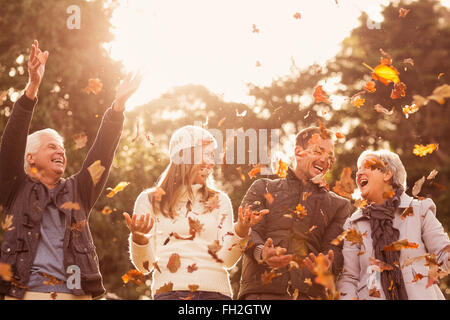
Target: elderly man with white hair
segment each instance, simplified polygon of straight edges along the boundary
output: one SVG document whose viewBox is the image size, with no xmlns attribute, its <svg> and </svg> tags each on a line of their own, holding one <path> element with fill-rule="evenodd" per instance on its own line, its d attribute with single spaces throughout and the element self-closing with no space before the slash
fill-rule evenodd
<svg viewBox="0 0 450 320">
<path fill-rule="evenodd" d="M 357 210 L 345 223 L 344 229 L 356 235 L 362 235 L 360 240 L 347 241 L 350 237 L 345 240 L 343 249 L 344 261 L 343 271 L 337 283 L 342 299 L 397 300 L 430 300 L 445 299 L 437 283 L 437 279 L 450 271 L 450 240 L 442 225 L 436 218 L 436 206 L 430 198 L 419 200 L 405 194 L 406 186 L 406 171 L 398 155 L 386 150 L 363 152 L 358 159 L 357 164 L 356 182 L 363 198 L 367 201 L 367 205 Z"/>
<path fill-rule="evenodd" d="M 37 40 L 32 46 L 28 64 L 29 81 L 25 90 L 25 94 L 17 100 L 2 137 L 0 151 L 0 202 L 11 224 L 6 230 L 1 248 L 0 262 L 10 266 L 12 274 L 11 279 L 0 279 L 0 295 L 5 295 L 5 299 L 23 299 L 28 300 L 61 299 L 74 300 L 95 298 L 105 293 L 99 268 L 98 259 L 87 222 L 91 209 L 104 188 L 123 127 L 125 103 L 138 88 L 141 76 L 134 77 L 130 74 L 117 89 L 116 98 L 111 108 L 106 110 L 96 138 L 79 172 L 68 178 L 62 178 L 66 167 L 66 156 L 62 137 L 54 129 L 44 129 L 28 135 L 29 128 L 34 108 L 37 102 L 37 93 L 44 74 L 46 62 L 49 54 L 40 50 Z"/>
</svg>

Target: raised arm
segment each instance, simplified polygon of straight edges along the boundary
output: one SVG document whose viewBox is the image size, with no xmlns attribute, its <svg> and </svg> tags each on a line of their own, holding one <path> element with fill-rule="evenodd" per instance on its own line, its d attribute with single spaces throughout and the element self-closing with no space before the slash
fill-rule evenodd
<svg viewBox="0 0 450 320">
<path fill-rule="evenodd" d="M 111 107 L 105 112 L 95 140 L 84 162 L 81 170 L 77 175 L 79 192 L 82 198 L 87 205 L 89 210 L 93 206 L 105 186 L 109 173 L 110 168 L 119 142 L 123 127 L 124 117 L 123 113 L 127 99 L 137 90 L 141 81 L 141 75 L 134 76 L 130 73 L 126 78 L 119 86 L 116 92 L 116 97 Z M 97 166 L 98 161 L 100 162 Z"/>
<path fill-rule="evenodd" d="M 39 43 L 35 40 L 32 46 L 28 62 L 28 69 L 29 79 L 23 96 L 18 99 L 14 105 L 11 116 L 6 126 L 2 137 L 0 149 L 0 204 L 7 205 L 10 198 L 16 188 L 20 182 L 25 176 L 24 165 L 24 160 L 27 138 L 34 107 L 38 101 L 36 97 L 45 71 L 45 65 L 49 54 L 47 51 L 43 53 L 39 48 Z"/>
</svg>

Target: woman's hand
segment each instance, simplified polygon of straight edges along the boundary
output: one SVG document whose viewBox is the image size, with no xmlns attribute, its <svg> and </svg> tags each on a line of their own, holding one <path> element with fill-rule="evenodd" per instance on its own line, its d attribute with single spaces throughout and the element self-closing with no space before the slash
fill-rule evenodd
<svg viewBox="0 0 450 320">
<path fill-rule="evenodd" d="M 116 111 L 121 112 L 125 110 L 125 105 L 127 100 L 136 92 L 140 85 L 142 78 L 142 74 L 133 74 L 131 71 L 124 80 L 119 85 L 116 90 L 116 95 L 115 99 L 113 103 L 113 109 Z"/>
<path fill-rule="evenodd" d="M 262 211 L 251 210 L 249 206 L 245 204 L 244 208 L 239 207 L 238 212 L 238 221 L 235 225 L 235 230 L 236 234 L 242 238 L 247 236 L 249 232 L 250 228 L 262 220 L 263 216 L 270 212 L 268 209 L 260 210 Z"/>
<path fill-rule="evenodd" d="M 35 99 L 43 77 L 45 70 L 45 66 L 49 55 L 49 51 L 42 52 L 39 48 L 39 44 L 37 40 L 35 40 L 32 46 L 27 66 L 28 66 L 29 80 L 25 91 L 26 95 L 29 99 L 33 100 Z"/>
<path fill-rule="evenodd" d="M 132 241 L 139 245 L 144 245 L 148 244 L 149 240 L 145 235 L 149 233 L 153 227 L 154 221 L 153 217 L 150 217 L 149 213 L 141 215 L 138 219 L 137 214 L 133 214 L 131 218 L 128 213 L 124 212 L 123 215 L 125 219 L 127 226 L 132 234 Z"/>
</svg>

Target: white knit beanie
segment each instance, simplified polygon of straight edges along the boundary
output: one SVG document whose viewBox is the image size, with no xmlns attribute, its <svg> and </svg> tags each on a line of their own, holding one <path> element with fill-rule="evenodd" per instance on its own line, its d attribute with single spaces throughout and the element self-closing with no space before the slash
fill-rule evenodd
<svg viewBox="0 0 450 320">
<path fill-rule="evenodd" d="M 180 128 L 174 132 L 170 140 L 169 147 L 169 153 L 171 161 L 173 161 L 179 164 L 181 160 L 180 155 L 180 151 L 184 149 L 188 149 L 194 147 L 198 147 L 212 143 L 214 144 L 214 148 L 217 148 L 217 141 L 211 133 L 201 127 L 189 125 Z"/>
</svg>

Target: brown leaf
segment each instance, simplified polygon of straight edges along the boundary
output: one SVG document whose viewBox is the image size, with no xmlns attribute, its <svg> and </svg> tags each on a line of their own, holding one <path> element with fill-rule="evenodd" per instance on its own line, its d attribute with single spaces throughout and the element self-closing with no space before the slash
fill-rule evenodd
<svg viewBox="0 0 450 320">
<path fill-rule="evenodd" d="M 12 280 L 13 274 L 11 270 L 11 266 L 9 264 L 3 263 L 0 262 L 0 279 L 1 277 L 4 281 L 8 281 L 8 282 Z"/>
<path fill-rule="evenodd" d="M 371 288 L 369 291 L 369 296 L 377 298 L 380 298 L 381 296 L 380 292 L 375 288 Z"/>
<path fill-rule="evenodd" d="M 44 272 L 40 273 L 46 278 L 49 280 L 43 280 L 43 284 L 48 285 L 55 286 L 55 285 L 64 283 L 64 281 L 60 280 L 55 277 Z"/>
<path fill-rule="evenodd" d="M 350 167 L 345 167 L 342 172 L 340 178 L 336 183 L 335 187 L 333 187 L 333 191 L 337 194 L 343 197 L 350 199 L 352 198 L 352 195 L 356 186 L 354 180 L 351 176 L 352 175 L 352 171 Z"/>
<path fill-rule="evenodd" d="M 76 134 L 73 137 L 73 138 L 75 142 L 75 149 L 77 150 L 82 148 L 85 147 L 88 141 L 88 139 L 87 135 L 83 132 Z"/>
<path fill-rule="evenodd" d="M 380 272 L 382 272 L 386 270 L 393 270 L 393 266 L 390 265 L 386 263 L 371 256 L 370 258 L 369 256 L 369 263 L 372 265 L 378 266 L 380 268 Z"/>
<path fill-rule="evenodd" d="M 127 186 L 131 183 L 123 181 L 121 182 L 120 182 L 112 189 L 113 188 L 108 188 L 106 189 L 110 191 L 107 195 L 108 198 L 110 198 L 114 196 L 116 194 L 121 191 Z"/>
<path fill-rule="evenodd" d="M 80 205 L 76 202 L 66 202 L 61 205 L 61 209 L 72 210 L 80 210 Z"/>
<path fill-rule="evenodd" d="M 188 285 L 189 290 L 192 292 L 196 292 L 198 290 L 199 286 L 200 285 L 192 284 L 190 285 Z"/>
<path fill-rule="evenodd" d="M 416 243 L 410 243 L 407 239 L 403 239 L 401 240 L 395 241 L 390 244 L 385 246 L 383 249 L 385 251 L 398 251 L 404 249 L 414 249 L 418 247 L 418 244 Z"/>
<path fill-rule="evenodd" d="M 173 253 L 170 257 L 168 263 L 167 262 L 167 267 L 171 273 L 176 273 L 179 268 L 181 264 L 180 260 L 180 256 L 176 253 Z"/>
<path fill-rule="evenodd" d="M 96 160 L 98 161 L 93 162 L 87 169 L 90 174 L 94 187 L 100 180 L 102 175 L 105 170 L 105 167 L 102 166 L 100 160 Z"/>
<path fill-rule="evenodd" d="M 264 196 L 270 205 L 271 204 L 272 204 L 274 200 L 274 199 L 271 193 L 266 193 Z"/>
<path fill-rule="evenodd" d="M 88 84 L 88 86 L 82 90 L 86 93 L 88 94 L 92 93 L 91 92 L 96 95 L 102 90 L 102 86 L 103 86 L 102 82 L 97 78 L 93 79 L 89 79 Z"/>
<path fill-rule="evenodd" d="M 161 271 L 157 262 L 154 262 L 153 265 L 156 270 L 160 273 L 161 273 Z"/>
<path fill-rule="evenodd" d="M 155 295 L 162 294 L 160 293 L 165 293 L 173 291 L 173 283 L 171 282 L 169 282 L 163 285 L 163 286 L 156 290 Z"/>
<path fill-rule="evenodd" d="M 415 198 L 419 194 L 425 181 L 425 177 L 422 177 L 422 178 L 415 182 L 415 183 L 412 189 L 412 194 Z"/>
<path fill-rule="evenodd" d="M 108 206 L 105 206 L 102 210 L 101 214 L 102 213 L 104 215 L 108 215 L 112 213 L 112 209 Z"/>
<path fill-rule="evenodd" d="M 405 218 L 409 216 L 414 216 L 414 214 L 413 207 L 409 206 L 411 207 L 405 208 L 406 209 L 402 212 L 401 217 L 401 219 L 403 220 L 407 219 Z"/>
<path fill-rule="evenodd" d="M 189 273 L 193 273 L 193 272 L 198 270 L 197 264 L 195 263 L 193 264 L 188 266 L 187 269 L 187 270 Z"/>
<path fill-rule="evenodd" d="M 264 271 L 264 272 L 261 276 L 261 280 L 264 285 L 270 284 L 274 278 L 279 276 L 283 273 L 276 273 L 274 269 L 273 268 L 270 272 Z"/>
<path fill-rule="evenodd" d="M 84 220 L 74 222 L 71 226 L 70 229 L 72 231 L 77 231 L 81 233 L 82 231 L 85 227 L 87 222 L 85 218 Z"/>
<path fill-rule="evenodd" d="M 148 261 L 144 261 L 143 264 L 143 268 L 148 272 L 150 272 L 149 265 L 149 261 L 147 260 Z"/>
<path fill-rule="evenodd" d="M 51 295 L 50 295 L 53 300 L 56 300 L 57 296 L 57 293 L 55 292 L 51 292 Z"/>
<path fill-rule="evenodd" d="M 219 258 L 218 259 L 217 252 L 223 247 L 221 246 L 218 240 L 213 240 L 215 241 L 211 244 L 207 246 L 208 250 L 208 253 L 219 263 L 223 263 L 224 261 Z"/>
<path fill-rule="evenodd" d="M 213 211 L 213 210 L 221 208 L 220 207 L 220 203 L 218 195 L 213 195 L 215 196 L 211 197 L 206 201 L 205 206 L 209 211 Z"/>
</svg>

